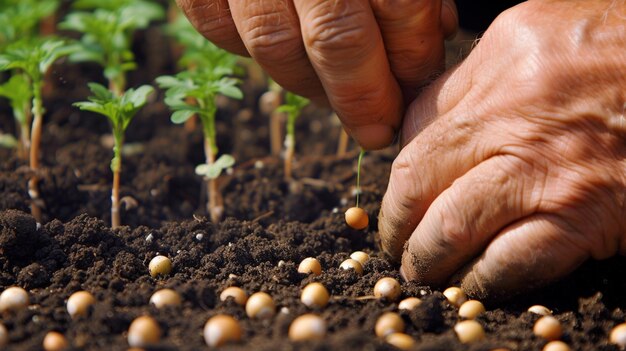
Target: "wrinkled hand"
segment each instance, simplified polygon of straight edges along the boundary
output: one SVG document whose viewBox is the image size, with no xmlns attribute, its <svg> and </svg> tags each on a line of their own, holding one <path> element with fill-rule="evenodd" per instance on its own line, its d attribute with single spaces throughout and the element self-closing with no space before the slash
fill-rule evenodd
<svg viewBox="0 0 626 351">
<path fill-rule="evenodd" d="M 402 130 L 405 146 L 393 164 L 390 181 L 382 206 L 379 223 L 381 245 L 386 252 L 402 260 L 401 272 L 406 279 L 434 285 L 459 284 L 470 294 L 483 298 L 505 296 L 545 284 L 569 273 L 588 258 L 603 259 L 618 253 L 626 254 L 626 4 L 619 1 L 530 1 L 509 10 L 498 17 L 466 60 L 433 84 L 410 108 Z"/>
<path fill-rule="evenodd" d="M 348 1 L 310 0 L 176 0 L 196 28 L 206 37 L 217 45 L 234 53 L 251 56 L 281 85 L 287 89 L 320 102 L 328 100 L 337 113 L 349 133 L 366 149 L 382 148 L 391 143 L 400 124 L 404 109 L 403 96 L 409 101 L 415 97 L 418 89 L 425 84 L 434 73 L 442 69 L 444 56 L 443 39 L 456 31 L 457 23 L 456 11 L 453 0 L 431 0 L 352 0 Z"/>
</svg>

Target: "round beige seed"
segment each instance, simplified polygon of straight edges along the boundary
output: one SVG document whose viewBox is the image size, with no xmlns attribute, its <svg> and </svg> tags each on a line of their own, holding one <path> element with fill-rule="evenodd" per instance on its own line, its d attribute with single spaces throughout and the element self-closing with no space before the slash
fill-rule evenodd
<svg viewBox="0 0 626 351">
<path fill-rule="evenodd" d="M 398 313 L 391 312 L 386 312 L 380 316 L 376 322 L 375 327 L 375 333 L 378 337 L 383 338 L 391 334 L 396 333 L 403 333 L 405 329 L 405 324 L 403 320 Z"/>
<path fill-rule="evenodd" d="M 161 289 L 153 293 L 149 301 L 149 303 L 154 305 L 158 309 L 162 308 L 166 306 L 178 306 L 182 304 L 182 300 L 180 295 L 175 291 L 171 289 L 165 288 L 166 289 Z"/>
<path fill-rule="evenodd" d="M 481 340 L 485 338 L 485 333 L 482 325 L 474 320 L 466 320 L 458 323 L 454 326 L 454 330 L 458 338 L 461 343 L 469 343 Z"/>
<path fill-rule="evenodd" d="M 58 332 L 51 331 L 46 334 L 43 341 L 43 349 L 46 351 L 60 351 L 68 348 L 69 345 L 64 335 Z"/>
<path fill-rule="evenodd" d="M 401 293 L 401 286 L 399 282 L 395 279 L 390 277 L 384 277 L 377 281 L 374 287 L 374 297 L 379 298 L 385 299 L 391 301 L 396 301 L 400 297 Z"/>
<path fill-rule="evenodd" d="M 0 312 L 9 311 L 17 311 L 26 308 L 29 304 L 29 296 L 27 292 L 23 288 L 14 286 L 15 287 L 10 287 L 3 291 L 0 295 Z"/>
<path fill-rule="evenodd" d="M 462 305 L 466 300 L 467 302 L 467 297 L 466 295 L 460 288 L 456 287 L 448 287 L 443 293 L 443 294 L 451 305 L 458 307 Z"/>
<path fill-rule="evenodd" d="M 548 340 L 558 340 L 562 335 L 562 328 L 560 322 L 555 318 L 551 316 L 543 316 L 536 321 L 534 325 L 533 330 L 534 334 L 540 337 L 544 338 Z"/>
<path fill-rule="evenodd" d="M 132 347 L 144 347 L 158 343 L 161 337 L 161 330 L 156 320 L 148 316 L 140 316 L 132 321 L 128 331 L 128 344 Z"/>
<path fill-rule="evenodd" d="M 209 319 L 205 324 L 203 332 L 206 344 L 210 347 L 218 347 L 230 342 L 236 342 L 241 340 L 242 334 L 242 330 L 238 321 L 231 316 L 223 314 L 219 314 Z"/>
<path fill-rule="evenodd" d="M 566 343 L 556 340 L 558 341 L 551 341 L 546 344 L 543 348 L 542 351 L 571 351 L 571 349 Z"/>
<path fill-rule="evenodd" d="M 345 213 L 345 220 L 348 225 L 352 228 L 357 230 L 361 230 L 367 228 L 369 224 L 369 217 L 366 211 L 361 208 L 357 207 L 350 207 Z"/>
<path fill-rule="evenodd" d="M 246 303 L 245 309 L 247 314 L 249 318 L 266 319 L 271 318 L 275 315 L 276 311 L 276 306 L 274 301 L 270 295 L 264 292 L 258 292 L 251 295 Z"/>
<path fill-rule="evenodd" d="M 9 342 L 9 335 L 8 331 L 4 325 L 0 323 L 0 349 L 7 345 Z"/>
<path fill-rule="evenodd" d="M 479 315 L 485 312 L 485 308 L 483 304 L 479 301 L 475 300 L 468 300 L 461 305 L 459 309 L 459 316 L 463 318 L 470 319 L 475 319 Z"/>
<path fill-rule="evenodd" d="M 309 258 L 306 258 L 300 263 L 298 267 L 298 271 L 299 273 L 308 274 L 312 274 L 316 276 L 320 275 L 322 271 L 322 268 L 320 263 L 317 259 L 312 257 L 307 257 Z"/>
<path fill-rule="evenodd" d="M 422 301 L 418 298 L 414 297 L 409 297 L 404 299 L 399 303 L 398 308 L 400 310 L 412 310 L 421 304 Z"/>
<path fill-rule="evenodd" d="M 221 294 L 220 295 L 220 299 L 221 301 L 225 301 L 230 297 L 232 297 L 237 304 L 244 307 L 248 299 L 247 293 L 242 289 L 238 287 L 232 286 L 223 290 Z"/>
<path fill-rule="evenodd" d="M 410 336 L 406 334 L 402 333 L 392 333 L 385 338 L 386 342 L 397 348 L 401 350 L 408 350 L 412 348 L 415 344 L 415 340 Z"/>
<path fill-rule="evenodd" d="M 67 310 L 71 318 L 83 317 L 88 315 L 89 309 L 96 301 L 94 296 L 90 293 L 86 291 L 79 291 L 72 294 L 68 299 L 66 305 Z"/>
<path fill-rule="evenodd" d="M 347 259 L 340 264 L 340 268 L 344 270 L 349 270 L 351 269 L 355 271 L 359 275 L 363 274 L 363 268 L 361 264 L 357 261 L 353 259 Z"/>
<path fill-rule="evenodd" d="M 308 307 L 313 308 L 322 308 L 326 306 L 330 298 L 330 295 L 327 289 L 320 283 L 315 282 L 311 283 L 304 287 L 301 294 L 301 302 Z"/>
<path fill-rule="evenodd" d="M 163 276 L 167 275 L 171 272 L 172 268 L 172 263 L 170 259 L 166 256 L 158 255 L 151 260 L 149 264 L 149 271 L 151 276 L 155 278 L 158 276 Z"/>
<path fill-rule="evenodd" d="M 540 305 L 534 305 L 528 308 L 528 312 L 544 316 L 552 315 L 552 311 L 547 308 L 547 307 Z"/>
<path fill-rule="evenodd" d="M 366 253 L 362 251 L 354 251 L 350 256 L 350 258 L 355 260 L 362 264 L 363 266 L 370 258 L 370 256 Z"/>
<path fill-rule="evenodd" d="M 621 347 L 626 347 L 626 323 L 622 323 L 616 326 L 611 330 L 609 339 L 612 344 L 615 344 L 620 346 Z"/>
<path fill-rule="evenodd" d="M 291 324 L 288 331 L 289 339 L 293 341 L 321 340 L 326 335 L 327 327 L 325 321 L 321 317 L 314 314 L 305 314 L 296 318 Z"/>
</svg>

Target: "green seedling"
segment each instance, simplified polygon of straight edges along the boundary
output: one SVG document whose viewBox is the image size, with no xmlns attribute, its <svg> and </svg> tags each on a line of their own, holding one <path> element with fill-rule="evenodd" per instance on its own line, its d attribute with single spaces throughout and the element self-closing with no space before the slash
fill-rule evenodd
<svg viewBox="0 0 626 351">
<path fill-rule="evenodd" d="M 42 19 L 50 16 L 55 12 L 59 5 L 60 0 L 0 0 L 0 49 L 19 40 L 23 40 L 27 38 L 32 38 L 36 35 L 38 27 Z"/>
<path fill-rule="evenodd" d="M 104 75 L 109 82 L 109 88 L 116 96 L 122 96 L 126 86 L 126 72 L 135 69 L 136 65 L 131 47 L 132 37 L 136 30 L 146 28 L 151 21 L 162 18 L 164 14 L 163 9 L 155 3 L 140 0 L 112 1 L 107 2 L 85 1 L 78 0 L 74 5 L 79 8 L 91 8 L 100 7 L 91 12 L 79 11 L 70 13 L 60 25 L 60 28 L 78 31 L 82 34 L 80 41 L 80 49 L 70 56 L 71 60 L 77 62 L 96 62 L 104 67 Z"/>
<path fill-rule="evenodd" d="M 278 107 L 277 111 L 282 112 L 287 114 L 286 131 L 285 140 L 284 144 L 286 148 L 284 170 L 285 180 L 292 180 L 292 165 L 295 152 L 295 124 L 297 119 L 301 114 L 302 109 L 309 104 L 310 100 L 290 92 L 287 92 L 284 104 Z"/>
<path fill-rule="evenodd" d="M 113 150 L 114 154 L 111 164 L 111 168 L 113 175 L 111 217 L 111 222 L 112 228 L 116 228 L 120 226 L 121 222 L 120 215 L 120 198 L 119 194 L 120 182 L 120 177 L 122 166 L 122 149 L 124 141 L 124 133 L 129 124 L 138 111 L 146 104 L 148 96 L 155 90 L 150 85 L 144 85 L 136 89 L 130 89 L 120 96 L 115 94 L 102 85 L 95 83 L 89 83 L 89 87 L 93 94 L 86 102 L 80 102 L 73 104 L 82 110 L 94 112 L 106 116 L 111 123 L 114 140 L 114 146 Z"/>
<path fill-rule="evenodd" d="M 355 207 L 349 208 L 345 213 L 345 219 L 347 224 L 354 229 L 360 230 L 366 228 L 369 224 L 369 219 L 368 215 L 366 211 L 359 207 L 359 202 L 361 191 L 360 180 L 361 164 L 365 151 L 362 149 L 359 154 L 358 158 L 357 167 L 356 192 L 356 203 Z"/>
<path fill-rule="evenodd" d="M 31 104 L 33 96 L 30 82 L 28 76 L 22 73 L 15 73 L 9 80 L 0 86 L 0 96 L 8 99 L 10 103 L 19 131 L 18 155 L 24 160 L 28 160 L 29 147 L 30 143 Z"/>
<path fill-rule="evenodd" d="M 43 117 L 44 111 L 42 95 L 45 74 L 56 60 L 72 53 L 75 49 L 73 45 L 68 45 L 65 41 L 56 39 L 25 39 L 7 46 L 3 54 L 0 54 L 0 71 L 17 70 L 21 72 L 28 78 L 32 99 L 32 113 L 34 117 L 31 130 L 30 151 L 30 167 L 34 174 L 29 181 L 29 194 L 32 200 L 31 211 L 37 221 L 41 221 L 41 200 L 38 188 L 39 150 L 43 124 Z"/>
</svg>

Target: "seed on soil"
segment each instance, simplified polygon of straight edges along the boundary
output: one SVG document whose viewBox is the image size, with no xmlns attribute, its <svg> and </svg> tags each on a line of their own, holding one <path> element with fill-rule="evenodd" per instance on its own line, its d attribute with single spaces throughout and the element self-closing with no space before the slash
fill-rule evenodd
<svg viewBox="0 0 626 351">
<path fill-rule="evenodd" d="M 340 264 L 340 268 L 344 270 L 349 270 L 351 269 L 355 271 L 359 275 L 363 274 L 363 268 L 361 264 L 357 261 L 353 259 L 346 259 Z"/>
<path fill-rule="evenodd" d="M 465 320 L 458 323 L 454 326 L 454 330 L 458 338 L 461 343 L 469 343 L 481 340 L 485 338 L 485 333 L 482 325 L 474 320 Z"/>
<path fill-rule="evenodd" d="M 370 258 L 370 256 L 366 253 L 362 251 L 354 251 L 350 256 L 350 258 L 355 260 L 362 264 L 363 266 Z"/>
<path fill-rule="evenodd" d="M 304 287 L 301 294 L 301 302 L 305 305 L 310 308 L 322 308 L 326 306 L 330 298 L 330 295 L 327 289 L 320 283 L 315 282 L 311 283 Z"/>
<path fill-rule="evenodd" d="M 468 300 L 461 305 L 459 309 L 459 316 L 466 319 L 475 319 L 479 315 L 485 312 L 485 307 L 480 301 L 476 300 Z"/>
<path fill-rule="evenodd" d="M 247 293 L 242 289 L 238 287 L 232 286 L 223 290 L 220 295 L 220 301 L 225 301 L 230 297 L 234 298 L 233 299 L 238 305 L 245 306 L 248 299 Z"/>
<path fill-rule="evenodd" d="M 17 311 L 26 308 L 29 304 L 29 296 L 27 292 L 23 288 L 14 286 L 15 287 L 10 287 L 3 291 L 0 295 L 0 312 L 9 311 Z"/>
<path fill-rule="evenodd" d="M 345 220 L 348 225 L 349 226 L 354 229 L 359 230 L 365 229 L 369 224 L 369 219 L 368 215 L 366 211 L 359 207 L 350 207 L 345 213 Z"/>
<path fill-rule="evenodd" d="M 410 336 L 404 333 L 393 333 L 388 335 L 385 339 L 386 342 L 397 348 L 401 350 L 408 350 L 412 348 L 416 341 Z"/>
<path fill-rule="evenodd" d="M 5 346 L 9 343 L 9 336 L 8 331 L 4 325 L 0 323 L 0 348 L 4 347 Z"/>
<path fill-rule="evenodd" d="M 405 329 L 405 324 L 403 320 L 400 315 L 394 312 L 386 312 L 380 316 L 376 322 L 375 327 L 375 333 L 378 337 L 383 338 L 391 334 L 396 333 L 403 333 Z"/>
<path fill-rule="evenodd" d="M 609 339 L 612 344 L 616 344 L 620 346 L 621 347 L 626 347 L 626 323 L 622 323 L 616 326 L 611 330 Z"/>
<path fill-rule="evenodd" d="M 410 297 L 403 299 L 398 305 L 398 309 L 401 310 L 412 310 L 421 304 L 422 301 L 418 298 L 414 297 Z"/>
<path fill-rule="evenodd" d="M 88 315 L 89 309 L 96 301 L 94 297 L 90 292 L 84 291 L 79 291 L 72 294 L 68 299 L 66 305 L 67 310 L 71 318 L 83 317 Z"/>
<path fill-rule="evenodd" d="M 460 307 L 466 300 L 467 302 L 467 297 L 466 295 L 460 288 L 456 287 L 448 287 L 443 293 L 443 294 L 446 298 L 450 304 L 456 307 Z"/>
<path fill-rule="evenodd" d="M 171 272 L 172 268 L 172 263 L 170 259 L 166 256 L 158 255 L 151 260 L 149 264 L 149 271 L 151 276 L 155 278 L 158 276 L 163 276 L 167 275 Z"/>
<path fill-rule="evenodd" d="M 401 294 L 401 286 L 399 282 L 395 279 L 390 277 L 384 277 L 377 281 L 374 287 L 374 297 L 381 299 L 385 299 L 389 301 L 397 301 Z"/>
<path fill-rule="evenodd" d="M 546 344 L 543 348 L 542 351 L 571 351 L 571 348 L 565 343 L 561 341 L 557 340 L 558 341 L 551 341 Z"/>
<path fill-rule="evenodd" d="M 535 322 L 533 329 L 534 334 L 547 340 L 557 340 L 561 337 L 563 333 L 561 323 L 555 318 L 551 316 L 543 316 Z"/>
<path fill-rule="evenodd" d="M 320 263 L 317 259 L 312 257 L 308 257 L 301 261 L 301 262 L 298 267 L 298 271 L 299 273 L 308 274 L 312 274 L 316 276 L 320 275 L 322 271 L 322 268 Z"/>
<path fill-rule="evenodd" d="M 291 324 L 288 333 L 290 341 L 297 341 L 320 340 L 326 335 L 327 328 L 326 323 L 320 316 L 313 314 L 305 314 L 296 318 Z"/>
<path fill-rule="evenodd" d="M 69 344 L 63 334 L 58 332 L 52 331 L 46 334 L 44 338 L 42 346 L 45 351 L 60 351 L 68 348 Z"/>
<path fill-rule="evenodd" d="M 552 315 L 552 311 L 547 308 L 547 307 L 540 305 L 534 305 L 528 308 L 528 312 L 544 316 Z"/>
<path fill-rule="evenodd" d="M 206 344 L 210 347 L 218 347 L 230 342 L 237 342 L 241 340 L 242 334 L 242 330 L 238 321 L 231 316 L 223 314 L 219 314 L 209 319 L 205 324 L 203 332 Z"/>
<path fill-rule="evenodd" d="M 271 318 L 275 315 L 276 311 L 276 306 L 274 301 L 270 295 L 264 292 L 258 292 L 251 295 L 246 303 L 245 309 L 247 315 L 251 318 L 262 319 L 266 319 Z"/>
<path fill-rule="evenodd" d="M 171 289 L 165 288 L 166 289 L 161 289 L 153 293 L 149 301 L 149 303 L 153 305 L 158 309 L 162 308 L 166 306 L 177 306 L 181 305 L 182 301 L 180 294 L 175 291 Z"/>
<path fill-rule="evenodd" d="M 145 347 L 159 342 L 161 337 L 161 330 L 159 325 L 156 320 L 148 316 L 140 316 L 132 321 L 128 331 L 128 344 L 132 347 Z"/>
</svg>

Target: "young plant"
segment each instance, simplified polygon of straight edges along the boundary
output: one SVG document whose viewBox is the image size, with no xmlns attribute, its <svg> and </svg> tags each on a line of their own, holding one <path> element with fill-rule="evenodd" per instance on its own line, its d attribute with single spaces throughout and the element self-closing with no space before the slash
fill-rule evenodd
<svg viewBox="0 0 626 351">
<path fill-rule="evenodd" d="M 349 208 L 345 213 L 345 218 L 346 222 L 351 228 L 359 230 L 364 229 L 369 225 L 369 219 L 368 215 L 366 211 L 359 207 L 359 201 L 361 192 L 360 181 L 361 162 L 365 152 L 363 149 L 359 154 L 357 165 L 356 195 L 356 203 L 355 207 Z"/>
<path fill-rule="evenodd" d="M 19 70 L 28 78 L 32 99 L 32 113 L 34 117 L 31 131 L 30 152 L 30 167 L 34 174 L 28 182 L 29 194 L 32 200 L 31 211 L 37 221 L 41 221 L 41 200 L 38 188 L 39 150 L 43 124 L 43 116 L 44 112 L 42 94 L 45 74 L 56 60 L 71 53 L 76 49 L 72 45 L 68 45 L 65 41 L 56 39 L 27 39 L 10 44 L 0 56 L 0 71 L 11 70 Z"/>
<path fill-rule="evenodd" d="M 287 114 L 286 134 L 284 143 L 286 150 L 284 168 L 285 180 L 292 180 L 292 166 L 295 149 L 295 124 L 297 119 L 300 115 L 303 108 L 308 105 L 310 101 L 305 98 L 287 91 L 285 100 L 285 104 L 278 107 L 277 111 L 282 112 Z"/>
<path fill-rule="evenodd" d="M 12 108 L 14 117 L 17 123 L 18 128 L 19 142 L 17 145 L 18 149 L 18 156 L 24 160 L 28 160 L 29 147 L 30 143 L 31 104 L 33 96 L 28 76 L 22 73 L 16 73 L 6 82 L 0 86 L 0 96 L 8 99 Z"/>
<path fill-rule="evenodd" d="M 120 214 L 120 198 L 119 194 L 120 182 L 120 177 L 122 165 L 122 156 L 121 152 L 124 140 L 124 133 L 129 124 L 140 108 L 145 105 L 148 97 L 154 90 L 150 85 L 144 85 L 136 89 L 130 89 L 120 96 L 116 95 L 100 84 L 94 83 L 89 83 L 89 87 L 94 95 L 89 97 L 87 102 L 80 102 L 73 104 L 83 110 L 94 112 L 106 116 L 110 121 L 114 138 L 114 156 L 111 162 L 111 169 L 113 173 L 111 216 L 111 222 L 112 228 L 119 227 L 121 223 Z"/>
<path fill-rule="evenodd" d="M 43 19 L 53 14 L 59 6 L 59 0 L 2 0 L 0 3 L 0 49 L 14 42 L 28 38 L 33 38 L 36 34 L 38 27 Z"/>
<path fill-rule="evenodd" d="M 77 62 L 96 62 L 104 67 L 104 74 L 109 82 L 109 88 L 116 96 L 122 96 L 126 86 L 126 72 L 135 69 L 137 65 L 134 60 L 134 55 L 131 49 L 132 37 L 136 30 L 146 28 L 151 21 L 162 18 L 164 14 L 163 9 L 155 3 L 139 0 L 120 0 L 103 2 L 90 0 L 75 1 L 75 7 L 84 9 L 99 7 L 92 12 L 80 11 L 70 13 L 60 25 L 62 29 L 74 30 L 83 33 L 80 42 L 81 50 L 78 50 L 70 56 L 71 60 Z"/>
</svg>

